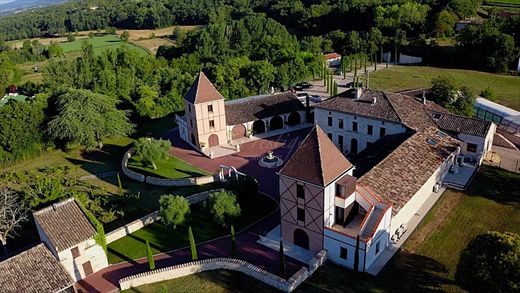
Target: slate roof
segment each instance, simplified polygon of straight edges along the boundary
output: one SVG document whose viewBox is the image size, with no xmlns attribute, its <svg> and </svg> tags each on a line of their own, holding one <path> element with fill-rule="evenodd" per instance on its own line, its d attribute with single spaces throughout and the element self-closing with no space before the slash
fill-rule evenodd
<svg viewBox="0 0 520 293">
<path fill-rule="evenodd" d="M 75 246 L 93 237 L 96 233 L 96 231 L 77 202 L 73 199 L 68 199 L 33 213 L 33 216 L 37 225 L 39 225 L 57 251 L 60 252 L 64 250 Z"/>
<path fill-rule="evenodd" d="M 226 119 L 227 125 L 234 125 L 247 122 L 292 112 L 305 110 L 305 107 L 292 92 L 284 92 L 272 95 L 263 95 L 244 98 L 225 102 Z"/>
<path fill-rule="evenodd" d="M 24 292 L 53 293 L 70 287 L 73 283 L 72 279 L 58 261 L 51 253 L 44 244 L 40 244 L 19 254 L 0 262 L 0 291 L 5 293 Z"/>
<path fill-rule="evenodd" d="M 435 122 L 438 127 L 444 131 L 458 134 L 462 133 L 481 137 L 485 137 L 487 134 L 491 125 L 491 121 L 485 121 L 480 119 L 467 117 L 453 114 L 449 113 L 442 113 L 434 111 L 427 111 L 432 120 Z"/>
<path fill-rule="evenodd" d="M 318 125 L 315 126 L 303 141 L 284 167 L 280 170 L 279 174 L 309 182 L 321 186 L 326 186 L 332 181 L 353 167 L 351 163 L 345 158 L 339 150 Z"/>
<path fill-rule="evenodd" d="M 211 82 L 202 71 L 198 75 L 188 92 L 185 96 L 184 99 L 193 104 L 200 103 L 210 102 L 212 101 L 225 99 L 218 91 Z"/>
<path fill-rule="evenodd" d="M 447 157 L 461 145 L 461 142 L 448 135 L 442 133 L 435 127 L 429 127 L 425 129 L 417 132 L 404 142 L 377 165 L 360 178 L 358 182 L 372 188 L 384 201 L 393 204 L 393 215 L 397 214 L 400 210 L 417 192 L 441 165 Z M 432 144 L 432 138 L 436 142 Z"/>
</svg>

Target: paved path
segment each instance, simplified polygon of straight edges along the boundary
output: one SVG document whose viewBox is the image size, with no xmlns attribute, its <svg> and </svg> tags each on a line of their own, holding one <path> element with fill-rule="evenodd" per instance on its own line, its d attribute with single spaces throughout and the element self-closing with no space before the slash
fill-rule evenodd
<svg viewBox="0 0 520 293">
<path fill-rule="evenodd" d="M 296 148 L 310 129 L 306 129 L 272 138 L 261 139 L 241 145 L 241 152 L 231 156 L 211 160 L 193 149 L 180 139 L 177 130 L 162 136 L 171 140 L 173 147 L 171 153 L 176 156 L 209 172 L 216 172 L 221 164 L 235 167 L 240 171 L 258 178 L 260 185 L 260 190 L 278 201 L 278 182 L 276 173 L 280 169 L 266 169 L 258 166 L 257 161 L 268 151 L 273 150 L 275 155 L 279 155 L 285 161 Z M 279 213 L 275 212 L 265 219 L 240 233 L 236 237 L 238 251 L 240 258 L 252 263 L 268 271 L 277 274 L 279 265 L 277 252 L 257 243 L 259 238 L 258 233 L 267 233 L 280 223 Z M 83 292 L 112 292 L 119 290 L 118 281 L 122 278 L 149 270 L 146 257 L 139 260 L 112 265 L 82 280 L 76 284 L 77 289 Z M 231 243 L 228 236 L 220 239 L 197 245 L 199 258 L 204 259 L 218 257 L 230 257 Z M 156 268 L 161 268 L 191 261 L 191 253 L 189 247 L 177 250 L 160 254 L 155 256 Z M 305 264 L 286 256 L 288 273 L 292 275 Z"/>
<path fill-rule="evenodd" d="M 502 168 L 511 172 L 520 173 L 520 150 L 511 149 L 493 145 L 492 152 L 498 154 L 500 157 L 500 161 L 495 163 L 485 162 L 485 164 L 495 166 Z"/>
</svg>

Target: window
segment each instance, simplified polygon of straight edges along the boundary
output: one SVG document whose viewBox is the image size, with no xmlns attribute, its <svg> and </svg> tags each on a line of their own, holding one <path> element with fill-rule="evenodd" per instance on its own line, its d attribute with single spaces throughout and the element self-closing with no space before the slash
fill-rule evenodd
<svg viewBox="0 0 520 293">
<path fill-rule="evenodd" d="M 80 256 L 80 252 L 78 247 L 75 247 L 71 249 L 72 254 L 73 258 L 76 258 Z"/>
<path fill-rule="evenodd" d="M 332 133 L 327 133 L 327 135 L 332 142 L 333 137 Z"/>
<path fill-rule="evenodd" d="M 353 122 L 352 125 L 352 130 L 353 132 L 357 132 L 358 130 L 358 124 L 357 122 Z"/>
<path fill-rule="evenodd" d="M 468 143 L 466 149 L 469 152 L 476 153 L 477 151 L 477 146 L 476 144 Z"/>
<path fill-rule="evenodd" d="M 377 255 L 379 253 L 380 249 L 380 244 L 379 240 L 376 244 L 375 249 L 375 254 Z"/>
<path fill-rule="evenodd" d="M 209 113 L 213 113 L 213 105 L 208 105 L 208 111 Z"/>
<path fill-rule="evenodd" d="M 332 126 L 333 125 L 333 121 L 332 117 L 328 117 L 328 126 Z"/>
<path fill-rule="evenodd" d="M 367 131 L 368 135 L 372 135 L 373 133 L 373 126 L 371 125 L 367 125 Z"/>
<path fill-rule="evenodd" d="M 210 128 L 214 128 L 215 126 L 214 120 L 210 120 L 209 122 L 209 126 Z"/>
<path fill-rule="evenodd" d="M 344 127 L 343 123 L 343 119 L 339 119 L 338 122 L 338 127 L 341 129 L 345 128 Z"/>
<path fill-rule="evenodd" d="M 302 208 L 298 208 L 297 211 L 297 220 L 300 221 L 305 222 L 305 210 Z"/>
<path fill-rule="evenodd" d="M 304 185 L 297 183 L 297 198 L 299 198 L 304 199 L 305 197 Z"/>
<path fill-rule="evenodd" d="M 191 105 L 190 104 L 186 105 L 188 106 L 188 112 L 191 113 Z"/>
<path fill-rule="evenodd" d="M 193 120 L 190 119 L 190 124 L 193 129 Z"/>
<path fill-rule="evenodd" d="M 379 132 L 380 137 L 384 137 L 386 134 L 386 129 L 382 127 L 380 129 L 380 134 Z"/>
<path fill-rule="evenodd" d="M 343 152 L 343 146 L 344 148 L 343 141 L 343 136 L 339 135 L 338 136 L 338 146 L 341 152 L 342 150 Z"/>
<path fill-rule="evenodd" d="M 343 259 L 347 259 L 348 252 L 346 248 L 342 247 L 340 247 L 340 258 Z"/>
</svg>

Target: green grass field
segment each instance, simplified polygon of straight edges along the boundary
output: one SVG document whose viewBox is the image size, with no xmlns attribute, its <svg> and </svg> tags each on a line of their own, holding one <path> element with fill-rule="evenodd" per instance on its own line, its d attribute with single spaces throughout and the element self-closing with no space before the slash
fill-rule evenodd
<svg viewBox="0 0 520 293">
<path fill-rule="evenodd" d="M 216 238 L 225 235 L 229 235 L 230 231 L 228 227 L 223 227 L 215 222 L 211 213 L 200 204 L 191 207 L 191 212 L 186 222 L 174 229 L 165 226 L 159 222 L 152 224 L 141 229 L 108 245 L 108 259 L 110 263 L 115 263 L 133 260 L 146 256 L 145 245 L 145 241 L 148 240 L 154 254 L 184 247 L 189 246 L 188 231 L 188 226 L 192 227 L 195 240 L 198 243 Z M 234 226 L 237 232 L 275 210 L 277 206 L 275 202 L 263 195 L 258 194 L 253 197 L 249 197 L 241 203 L 241 216 L 234 220 Z"/>
<path fill-rule="evenodd" d="M 502 3 L 507 4 L 511 4 L 520 5 L 520 0 L 485 0 L 484 2 L 492 4 L 493 3 L 497 3 L 501 4 Z"/>
<path fill-rule="evenodd" d="M 170 155 L 167 159 L 157 162 L 157 169 L 155 170 L 148 166 L 143 166 L 140 160 L 140 156 L 135 155 L 130 158 L 128 164 L 129 168 L 133 170 L 142 174 L 156 176 L 163 178 L 175 179 L 191 177 L 198 177 L 206 175 L 210 174 L 184 161 Z"/>
<path fill-rule="evenodd" d="M 91 39 L 79 39 L 72 42 L 63 42 L 58 44 L 62 47 L 65 54 L 73 52 L 80 51 L 83 41 L 87 40 L 86 41 L 93 46 L 94 52 L 96 54 L 101 54 L 104 50 L 109 49 L 115 49 L 122 46 L 126 46 L 129 48 L 137 50 L 141 55 L 147 55 L 148 53 L 146 50 L 130 43 L 127 43 L 121 40 L 118 36 L 112 35 L 108 35 L 106 36 L 98 36 Z"/>
<path fill-rule="evenodd" d="M 449 78 L 453 79 L 462 85 L 468 86 L 475 94 L 479 94 L 484 89 L 488 87 L 492 88 L 495 92 L 497 96 L 496 102 L 520 111 L 520 76 L 515 76 L 501 75 L 490 73 L 469 70 L 449 69 L 431 67 L 413 66 L 396 66 L 374 72 L 370 76 L 370 87 L 376 89 L 391 91 L 399 91 L 418 88 L 431 87 L 431 79 L 440 75 L 448 76 Z"/>
</svg>

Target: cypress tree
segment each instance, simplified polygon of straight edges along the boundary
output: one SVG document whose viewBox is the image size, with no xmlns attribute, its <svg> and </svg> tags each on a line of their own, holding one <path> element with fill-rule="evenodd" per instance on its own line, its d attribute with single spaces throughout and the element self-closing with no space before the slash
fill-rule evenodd
<svg viewBox="0 0 520 293">
<path fill-rule="evenodd" d="M 325 87 L 327 84 L 328 79 L 327 74 L 326 68 L 324 66 L 323 71 L 323 82 L 324 82 L 323 86 Z"/>
<path fill-rule="evenodd" d="M 279 274 L 282 278 L 286 278 L 287 272 L 287 270 L 285 258 L 283 244 L 282 240 L 280 240 L 279 260 L 280 264 L 279 262 L 280 267 L 279 270 Z"/>
<path fill-rule="evenodd" d="M 189 236 L 190 248 L 191 250 L 192 260 L 194 260 L 194 261 L 198 259 L 198 256 L 195 242 L 191 226 L 189 226 L 188 232 Z"/>
<path fill-rule="evenodd" d="M 118 182 L 119 190 L 120 195 L 123 195 L 123 189 L 121 181 L 119 171 L 117 174 L 117 178 Z"/>
<path fill-rule="evenodd" d="M 149 267 L 150 270 L 154 270 L 155 268 L 155 264 L 153 256 L 150 245 L 149 244 L 148 240 L 146 240 L 146 251 Z"/>
<path fill-rule="evenodd" d="M 231 226 L 231 253 L 232 257 L 236 257 L 238 256 L 237 249 L 236 241 L 235 236 L 234 226 L 232 224 Z"/>
</svg>

